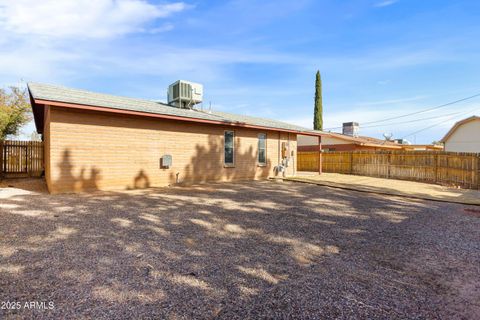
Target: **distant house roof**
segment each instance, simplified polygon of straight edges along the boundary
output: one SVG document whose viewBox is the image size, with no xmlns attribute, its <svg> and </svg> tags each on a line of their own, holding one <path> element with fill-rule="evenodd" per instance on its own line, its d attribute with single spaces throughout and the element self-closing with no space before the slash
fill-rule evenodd
<svg viewBox="0 0 480 320">
<path fill-rule="evenodd" d="M 215 111 L 203 111 L 196 109 L 183 109 L 162 103 L 148 100 L 131 98 L 99 93 L 53 85 L 37 83 L 29 83 L 28 87 L 36 125 L 38 133 L 41 133 L 43 129 L 43 111 L 40 106 L 47 105 L 121 113 L 178 120 L 247 127 L 260 128 L 271 130 L 291 132 L 300 134 L 318 136 L 324 134 L 323 132 L 311 130 L 306 128 L 283 122 L 274 120 Z"/>
<path fill-rule="evenodd" d="M 402 146 L 394 142 L 385 140 L 377 139 L 372 137 L 362 136 L 353 136 L 337 133 L 329 132 L 323 134 L 323 136 L 341 139 L 344 140 L 349 141 L 355 144 L 363 146 L 376 147 L 380 147 L 390 149 L 402 149 Z"/>
<path fill-rule="evenodd" d="M 480 117 L 478 116 L 472 116 L 465 119 L 459 121 L 454 124 L 454 125 L 440 141 L 440 142 L 445 143 L 448 138 L 458 129 L 458 127 L 466 123 L 477 120 L 480 120 Z"/>
<path fill-rule="evenodd" d="M 405 150 L 423 150 L 421 149 L 436 151 L 441 151 L 444 149 L 443 145 L 435 144 L 401 144 L 400 146 Z"/>
</svg>

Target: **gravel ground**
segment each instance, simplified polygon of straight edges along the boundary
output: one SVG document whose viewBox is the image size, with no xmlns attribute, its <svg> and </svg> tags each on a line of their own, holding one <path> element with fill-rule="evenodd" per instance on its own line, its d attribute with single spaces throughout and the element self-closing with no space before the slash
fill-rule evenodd
<svg viewBox="0 0 480 320">
<path fill-rule="evenodd" d="M 402 196 L 427 200 L 433 200 L 472 205 L 480 205 L 480 191 L 473 189 L 463 189 L 450 186 L 445 186 L 434 184 L 411 181 L 362 176 L 349 174 L 329 173 L 324 173 L 320 174 L 311 172 L 298 172 L 297 176 L 288 178 L 288 180 L 295 181 L 312 183 L 324 186 L 337 187 L 346 189 L 391 195 Z"/>
<path fill-rule="evenodd" d="M 263 319 L 388 318 L 433 319 L 480 319 L 480 207 L 391 197 L 303 184 L 264 181 L 207 185 L 199 187 L 167 188 L 85 195 L 52 195 L 9 188 L 0 189 L 0 303 L 0 318 L 71 319 Z M 19 302 L 19 310 L 10 310 L 14 302 Z M 37 301 L 37 305 L 24 304 Z"/>
</svg>

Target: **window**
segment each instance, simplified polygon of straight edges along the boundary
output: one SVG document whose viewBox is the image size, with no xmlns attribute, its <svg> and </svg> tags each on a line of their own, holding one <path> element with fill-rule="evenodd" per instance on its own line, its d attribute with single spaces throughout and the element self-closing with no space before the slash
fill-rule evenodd
<svg viewBox="0 0 480 320">
<path fill-rule="evenodd" d="M 258 135 L 258 164 L 261 165 L 266 165 L 266 134 L 262 133 Z"/>
<path fill-rule="evenodd" d="M 233 166 L 234 164 L 234 131 L 225 131 L 224 134 L 224 164 L 226 165 Z"/>
</svg>

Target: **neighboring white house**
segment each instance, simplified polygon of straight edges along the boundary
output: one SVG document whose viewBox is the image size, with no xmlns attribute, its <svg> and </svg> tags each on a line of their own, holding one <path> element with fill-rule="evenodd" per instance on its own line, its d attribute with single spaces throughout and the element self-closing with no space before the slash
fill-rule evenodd
<svg viewBox="0 0 480 320">
<path fill-rule="evenodd" d="M 441 141 L 445 145 L 444 150 L 454 152 L 471 152 L 480 153 L 480 116 L 472 116 L 456 123 L 449 131 L 444 137 Z"/>
</svg>

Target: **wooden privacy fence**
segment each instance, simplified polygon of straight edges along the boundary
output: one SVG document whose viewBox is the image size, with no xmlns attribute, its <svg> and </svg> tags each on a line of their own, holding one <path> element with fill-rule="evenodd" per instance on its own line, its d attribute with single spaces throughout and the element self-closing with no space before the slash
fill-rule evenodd
<svg viewBox="0 0 480 320">
<path fill-rule="evenodd" d="M 42 175 L 44 169 L 43 148 L 43 142 L 39 141 L 10 141 L 0 141 L 0 162 L 1 166 L 0 171 L 0 177 L 38 177 Z"/>
<path fill-rule="evenodd" d="M 347 152 L 322 152 L 322 172 L 351 174 L 387 178 L 409 180 L 450 185 L 457 185 L 465 188 L 480 189 L 480 154 L 472 153 L 440 152 L 430 151 L 352 151 Z M 313 163 L 312 157 L 318 157 L 318 153 L 298 152 L 298 170 L 316 171 L 315 165 L 300 167 L 300 163 Z"/>
<path fill-rule="evenodd" d="M 297 170 L 300 171 L 319 171 L 319 153 L 320 152 L 317 151 L 313 152 L 298 152 L 297 163 Z"/>
</svg>

